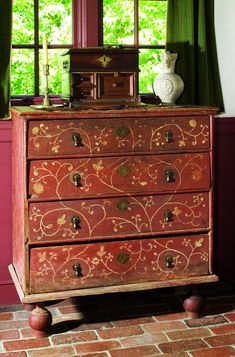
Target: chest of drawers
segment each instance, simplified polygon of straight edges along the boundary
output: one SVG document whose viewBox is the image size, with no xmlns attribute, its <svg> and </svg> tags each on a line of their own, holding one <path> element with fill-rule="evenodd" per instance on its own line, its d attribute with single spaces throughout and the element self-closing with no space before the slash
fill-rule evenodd
<svg viewBox="0 0 235 357">
<path fill-rule="evenodd" d="M 72 296 L 82 296 L 116 292 L 141 290 L 173 286 L 187 285 L 217 281 L 212 269 L 213 241 L 213 219 L 212 215 L 213 197 L 213 116 L 217 109 L 211 108 L 145 107 L 116 110 L 65 110 L 41 111 L 28 108 L 12 109 L 13 129 L 13 263 L 9 268 L 22 302 L 26 304 L 39 305 L 50 300 L 65 299 Z M 46 333 L 50 321 L 43 327 L 33 326 L 31 319 L 31 325 L 40 336 Z M 30 314 L 40 315 L 39 306 Z"/>
</svg>

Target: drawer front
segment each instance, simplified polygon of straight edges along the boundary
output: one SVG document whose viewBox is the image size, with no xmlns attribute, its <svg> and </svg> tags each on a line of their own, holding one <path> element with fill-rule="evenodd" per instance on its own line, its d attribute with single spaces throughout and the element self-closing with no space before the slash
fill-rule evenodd
<svg viewBox="0 0 235 357">
<path fill-rule="evenodd" d="M 72 73 L 71 76 L 71 94 L 74 99 L 94 99 L 96 95 L 96 82 L 95 75 L 92 73 Z"/>
<path fill-rule="evenodd" d="M 182 117 L 176 118 L 172 117 L 166 118 L 112 118 L 108 119 L 54 120 L 33 121 L 29 122 L 28 135 L 28 156 L 33 157 L 59 155 L 59 156 L 68 155 L 85 156 L 99 155 L 112 153 L 145 152 L 160 152 L 176 150 L 182 151 L 193 150 L 208 149 L 210 145 L 209 128 L 209 117 L 204 116 L 194 118 Z M 81 90 L 80 86 L 77 90 Z"/>
<path fill-rule="evenodd" d="M 30 204 L 29 213 L 29 234 L 31 242 L 54 242 L 70 240 L 99 239 L 104 239 L 123 237 L 143 236 L 148 234 L 171 233 L 176 231 L 181 232 L 204 230 L 209 229 L 209 197 L 208 193 L 196 193 L 192 194 L 180 194 L 168 195 L 113 198 L 55 202 L 39 202 Z"/>
<path fill-rule="evenodd" d="M 117 74 L 113 73 L 101 73 L 97 75 L 98 88 L 97 99 L 116 99 L 120 98 L 125 99 L 131 99 L 136 95 L 135 90 L 135 73 L 121 73 Z"/>
<path fill-rule="evenodd" d="M 29 175 L 29 197 L 36 199 L 76 198 L 97 196 L 116 195 L 131 193 L 170 192 L 178 190 L 187 190 L 208 189 L 210 186 L 210 167 L 209 154 L 185 154 L 183 155 L 160 155 L 158 156 L 148 155 L 136 157 L 97 158 L 57 160 L 38 160 L 30 162 Z"/>
<path fill-rule="evenodd" d="M 30 293 L 40 293 L 52 291 L 60 291 L 90 287 L 114 285 L 171 279 L 175 279 L 185 277 L 205 275 L 209 273 L 208 269 L 209 251 L 209 239 L 207 235 L 194 236 L 139 240 L 83 244 L 62 246 L 33 248 L 30 252 Z"/>
</svg>

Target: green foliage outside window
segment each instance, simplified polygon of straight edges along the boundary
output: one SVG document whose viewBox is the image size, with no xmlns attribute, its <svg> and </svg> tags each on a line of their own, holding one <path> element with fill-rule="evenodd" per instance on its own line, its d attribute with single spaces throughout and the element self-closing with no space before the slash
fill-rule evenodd
<svg viewBox="0 0 235 357">
<path fill-rule="evenodd" d="M 13 48 L 12 55 L 11 82 L 11 95 L 34 95 L 34 61 L 35 61 L 33 44 L 35 43 L 34 32 L 34 0 L 13 0 L 13 36 L 12 41 L 13 45 L 27 45 L 32 48 Z M 59 45 L 68 44 L 72 44 L 72 31 L 71 0 L 39 0 L 39 36 L 38 41 L 42 45 L 42 34 L 44 31 L 47 35 L 48 44 Z M 65 53 L 65 49 L 49 49 L 49 62 L 50 66 L 49 89 L 49 93 L 57 94 L 61 92 L 61 75 L 60 71 L 61 53 Z M 42 67 L 42 51 L 40 48 L 39 53 L 40 88 L 41 95 L 43 92 Z"/>
<path fill-rule="evenodd" d="M 139 92 L 142 93 L 153 92 L 152 84 L 154 77 L 157 75 L 161 49 L 143 48 L 149 46 L 165 45 L 166 15 L 167 1 L 149 0 L 139 0 L 139 18 L 138 25 L 139 47 L 140 51 L 139 60 L 140 75 L 139 76 Z M 135 45 L 134 32 L 134 1 L 128 0 L 103 0 L 104 6 L 104 44 L 115 45 Z"/>
<path fill-rule="evenodd" d="M 39 16 L 38 20 L 39 30 L 37 42 L 34 36 L 34 0 L 13 0 L 13 45 L 24 45 L 23 48 L 13 48 L 12 55 L 11 84 L 11 95 L 34 95 L 34 70 L 35 57 L 34 46 L 36 42 L 42 45 L 42 32 L 47 33 L 48 44 L 55 45 L 72 44 L 72 29 L 71 0 L 39 0 Z M 165 41 L 166 15 L 166 1 L 150 0 L 139 0 L 139 44 L 140 54 L 139 59 L 140 71 L 139 92 L 152 92 L 152 82 L 157 73 L 157 66 L 159 62 L 161 49 L 143 48 L 147 45 L 153 46 L 158 45 L 164 45 Z M 104 12 L 104 44 L 109 44 L 134 45 L 134 9 L 132 0 L 103 0 Z M 61 75 L 60 70 L 61 54 L 65 52 L 65 49 L 57 48 L 55 49 L 49 49 L 49 62 L 50 66 L 49 89 L 49 94 L 54 94 L 61 93 Z M 42 67 L 42 51 L 40 48 L 39 53 L 39 74 L 40 94 L 43 94 Z"/>
</svg>

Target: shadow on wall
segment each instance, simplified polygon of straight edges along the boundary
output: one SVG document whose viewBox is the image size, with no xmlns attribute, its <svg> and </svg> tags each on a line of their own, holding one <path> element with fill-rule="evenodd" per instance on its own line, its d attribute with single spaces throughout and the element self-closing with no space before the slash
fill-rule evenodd
<svg viewBox="0 0 235 357">
<path fill-rule="evenodd" d="M 234 225 L 235 219 L 235 167 L 234 163 L 235 157 L 235 146 L 234 142 L 235 134 L 235 118 L 219 117 L 215 119 L 215 180 L 214 205 L 215 243 L 215 264 L 216 272 L 219 276 L 222 279 L 235 281 L 234 273 L 235 259 L 235 229 Z"/>
</svg>

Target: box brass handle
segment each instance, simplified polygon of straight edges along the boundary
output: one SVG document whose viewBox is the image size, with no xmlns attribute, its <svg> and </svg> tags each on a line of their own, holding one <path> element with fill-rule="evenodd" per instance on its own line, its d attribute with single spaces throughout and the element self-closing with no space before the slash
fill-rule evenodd
<svg viewBox="0 0 235 357">
<path fill-rule="evenodd" d="M 164 213 L 164 217 L 166 222 L 168 222 L 172 221 L 173 214 L 170 210 L 166 210 Z"/>
<path fill-rule="evenodd" d="M 76 187 L 80 187 L 79 186 L 81 182 L 81 178 L 80 174 L 76 173 L 78 174 L 74 174 L 72 180 L 73 178 L 73 181 Z"/>
<path fill-rule="evenodd" d="M 74 143 L 75 148 L 76 147 L 81 147 L 82 145 L 82 139 L 79 133 L 75 133 L 72 135 L 72 139 Z"/>
<path fill-rule="evenodd" d="M 80 264 L 78 263 L 73 264 L 73 267 L 72 267 L 77 277 L 78 276 L 82 276 L 82 269 Z"/>
<path fill-rule="evenodd" d="M 165 140 L 168 144 L 169 143 L 173 141 L 173 136 L 174 138 L 173 132 L 171 130 L 167 130 L 165 133 Z"/>
<path fill-rule="evenodd" d="M 167 255 L 165 258 L 165 260 L 167 268 L 172 268 L 173 266 L 173 257 L 171 255 Z"/>
<path fill-rule="evenodd" d="M 71 223 L 72 223 L 74 229 L 76 229 L 80 228 L 80 221 L 79 217 L 75 216 L 74 215 L 71 219 Z"/>
<path fill-rule="evenodd" d="M 165 172 L 165 177 L 167 182 L 171 182 L 174 181 L 174 171 L 171 169 L 166 169 Z"/>
</svg>

